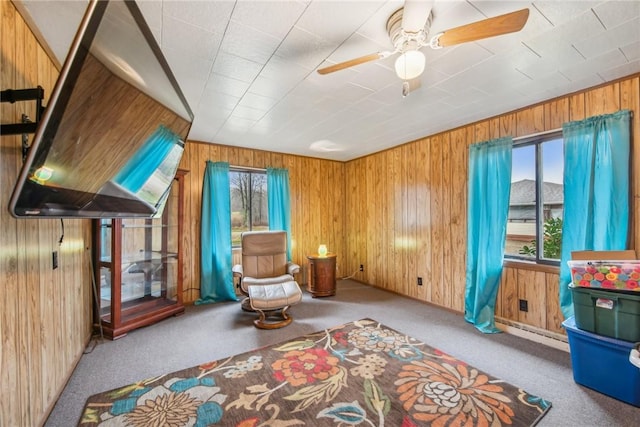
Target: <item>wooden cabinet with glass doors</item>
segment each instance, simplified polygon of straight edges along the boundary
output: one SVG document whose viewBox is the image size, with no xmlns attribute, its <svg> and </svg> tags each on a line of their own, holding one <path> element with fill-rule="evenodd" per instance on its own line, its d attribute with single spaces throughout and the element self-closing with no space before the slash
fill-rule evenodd
<svg viewBox="0 0 640 427">
<path fill-rule="evenodd" d="M 128 218 L 95 220 L 95 272 L 99 295 L 96 315 L 99 320 L 96 325 L 104 336 L 111 339 L 119 338 L 134 329 L 152 324 L 167 317 L 184 313 L 182 297 L 182 265 L 180 253 L 182 210 L 183 179 L 185 172 L 178 171 L 161 216 L 153 219 Z"/>
</svg>

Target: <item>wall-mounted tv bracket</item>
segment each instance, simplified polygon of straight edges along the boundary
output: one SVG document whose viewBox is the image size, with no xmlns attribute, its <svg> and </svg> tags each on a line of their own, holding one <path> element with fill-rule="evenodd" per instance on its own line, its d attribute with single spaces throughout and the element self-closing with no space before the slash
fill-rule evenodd
<svg viewBox="0 0 640 427">
<path fill-rule="evenodd" d="M 9 89 L 0 92 L 0 101 L 14 103 L 18 101 L 23 101 L 36 100 L 36 117 L 35 121 L 31 121 L 27 115 L 22 114 L 21 123 L 9 124 L 0 124 L 0 135 L 11 135 L 22 134 L 22 156 L 24 161 L 29 149 L 27 134 L 35 132 L 45 108 L 42 104 L 44 96 L 44 90 L 40 85 L 36 88 L 15 90 Z"/>
</svg>

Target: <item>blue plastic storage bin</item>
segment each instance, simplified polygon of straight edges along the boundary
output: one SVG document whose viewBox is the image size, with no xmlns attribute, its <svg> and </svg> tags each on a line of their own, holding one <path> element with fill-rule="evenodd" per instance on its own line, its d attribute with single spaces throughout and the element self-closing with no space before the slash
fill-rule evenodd
<svg viewBox="0 0 640 427">
<path fill-rule="evenodd" d="M 640 407 L 640 367 L 631 362 L 637 359 L 637 350 L 638 344 L 596 334 L 577 328 L 574 317 L 570 317 L 563 322 L 568 336 L 574 381 L 580 384 L 607 395 L 635 406 Z"/>
</svg>

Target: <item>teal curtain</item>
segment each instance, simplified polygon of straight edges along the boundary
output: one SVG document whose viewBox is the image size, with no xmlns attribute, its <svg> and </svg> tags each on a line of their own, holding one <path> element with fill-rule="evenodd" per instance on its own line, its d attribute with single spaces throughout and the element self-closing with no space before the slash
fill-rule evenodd
<svg viewBox="0 0 640 427">
<path fill-rule="evenodd" d="M 180 142 L 179 137 L 170 130 L 161 124 L 128 161 L 116 175 L 113 179 L 114 182 L 120 185 L 132 193 L 137 193 L 162 163 L 174 146 Z"/>
<path fill-rule="evenodd" d="M 629 173 L 630 151 L 630 112 L 626 109 L 613 114 L 592 117 L 584 120 L 563 125 L 564 150 L 564 218 L 563 222 L 559 288 L 560 305 L 565 318 L 572 316 L 574 312 L 570 288 L 570 272 L 567 261 L 571 259 L 571 252 L 579 250 L 625 250 L 627 243 L 629 216 Z"/>
<path fill-rule="evenodd" d="M 485 333 L 501 332 L 495 327 L 495 304 L 502 271 L 511 182 L 512 156 L 512 137 L 506 137 L 490 141 L 470 145 L 469 156 L 467 261 L 466 272 L 465 309 L 465 320 L 474 325 L 479 330 Z"/>
<path fill-rule="evenodd" d="M 287 232 L 287 259 L 291 262 L 291 218 L 290 214 L 291 208 L 290 204 L 289 181 L 289 177 L 288 170 L 277 168 L 267 168 L 268 213 L 269 219 L 269 230 L 283 230 Z"/>
<path fill-rule="evenodd" d="M 229 164 L 225 162 L 214 163 L 207 160 L 205 172 L 202 195 L 201 224 L 201 269 L 200 298 L 193 304 L 202 304 L 225 301 L 238 301 L 234 290 L 232 269 L 231 222 Z"/>
</svg>

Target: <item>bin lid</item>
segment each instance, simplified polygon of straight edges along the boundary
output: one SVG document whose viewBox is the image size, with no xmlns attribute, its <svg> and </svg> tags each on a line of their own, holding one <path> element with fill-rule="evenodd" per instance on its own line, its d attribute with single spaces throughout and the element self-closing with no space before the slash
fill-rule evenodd
<svg viewBox="0 0 640 427">
<path fill-rule="evenodd" d="M 629 350 L 630 351 L 640 343 L 635 343 L 601 335 L 577 328 L 574 316 L 571 316 L 562 322 L 562 326 L 566 329 L 568 333 L 570 332 L 576 335 L 580 335 L 587 339 L 598 342 L 599 345 L 609 345 L 620 349 L 621 347 Z"/>
</svg>

